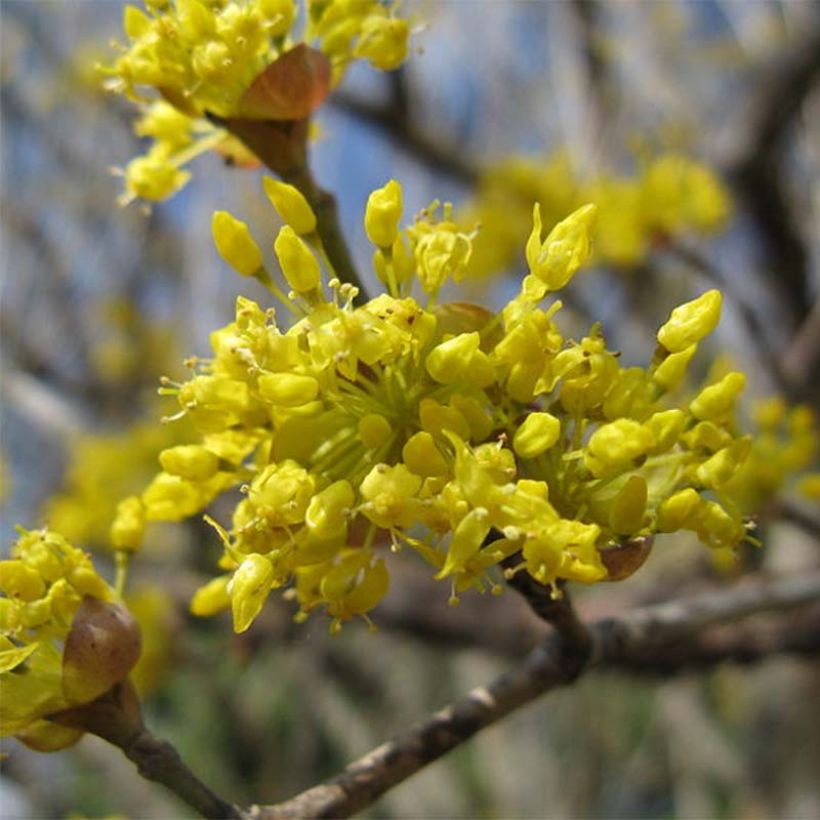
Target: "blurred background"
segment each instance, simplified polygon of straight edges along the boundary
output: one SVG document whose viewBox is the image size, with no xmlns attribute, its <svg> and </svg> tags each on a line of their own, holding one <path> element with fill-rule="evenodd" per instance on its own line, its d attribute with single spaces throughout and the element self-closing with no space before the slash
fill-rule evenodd
<svg viewBox="0 0 820 820">
<path fill-rule="evenodd" d="M 645 570 L 620 585 L 602 585 L 576 595 L 583 616 L 602 617 L 644 603 L 733 582 L 737 574 L 791 572 L 819 563 L 818 510 L 797 493 L 801 474 L 816 465 L 820 346 L 820 5 L 815 2 L 673 2 L 406 1 L 401 8 L 418 30 L 405 68 L 387 76 L 357 64 L 320 112 L 312 162 L 318 182 L 335 193 L 359 269 L 370 270 L 362 216 L 368 193 L 393 176 L 403 182 L 407 215 L 438 199 L 454 202 L 458 220 L 483 227 L 472 272 L 457 298 L 501 304 L 520 278 L 534 199 L 557 220 L 587 198 L 599 202 L 602 219 L 596 266 L 572 282 L 565 325 L 581 331 L 597 320 L 626 361 L 645 362 L 652 355 L 654 331 L 673 306 L 713 285 L 725 289 L 724 319 L 710 349 L 751 376 L 746 421 L 764 441 L 747 478 L 749 512 L 757 515 L 763 549 L 748 548 L 739 568 L 713 566 L 705 549 L 685 537 L 659 539 Z M 277 218 L 261 192 L 261 171 L 230 168 L 212 154 L 195 160 L 192 181 L 176 198 L 150 208 L 115 205 L 122 183 L 116 174 L 140 149 L 129 104 L 102 91 L 94 64 L 112 58 L 111 38 L 121 38 L 122 2 L 4 0 L 2 7 L 2 540 L 10 545 L 15 527 L 48 524 L 107 561 L 104 544 L 116 501 L 142 488 L 156 469 L 157 452 L 185 437 L 183 426 L 156 424 L 172 407 L 155 394 L 159 376 L 181 377 L 185 356 L 207 353 L 208 332 L 230 321 L 238 292 L 267 303 L 266 292 L 227 269 L 211 246 L 210 213 L 223 208 L 250 222 L 257 237 L 275 237 Z M 393 591 L 376 614 L 377 634 L 354 622 L 332 639 L 321 617 L 297 627 L 289 604 L 273 596 L 254 628 L 235 637 L 226 618 L 198 621 L 187 614 L 187 601 L 220 555 L 217 540 L 201 521 L 156 526 L 134 570 L 133 607 L 142 620 L 147 655 L 138 673 L 151 724 L 206 781 L 237 803 L 274 802 L 310 785 L 519 659 L 547 630 L 511 591 L 498 598 L 467 596 L 456 610 L 446 607 L 447 592 L 405 554 L 393 562 Z M 749 668 L 734 666 L 669 679 L 596 676 L 529 707 L 391 792 L 367 813 L 374 817 L 820 817 L 820 666 L 816 660 L 775 658 Z M 183 817 L 187 809 L 137 776 L 130 764 L 92 737 L 68 752 L 46 757 L 6 743 L 1 817 Z"/>
</svg>

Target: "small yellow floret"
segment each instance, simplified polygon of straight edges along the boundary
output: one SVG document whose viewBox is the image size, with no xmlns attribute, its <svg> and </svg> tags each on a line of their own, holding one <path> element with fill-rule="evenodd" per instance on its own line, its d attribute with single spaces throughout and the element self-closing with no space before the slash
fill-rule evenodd
<svg viewBox="0 0 820 820">
<path fill-rule="evenodd" d="M 583 206 L 555 226 L 543 242 L 541 240 L 542 227 L 540 206 L 537 202 L 533 210 L 533 228 L 526 246 L 526 256 L 530 272 L 545 284 L 550 291 L 558 290 L 566 286 L 581 266 L 587 262 L 591 253 L 590 235 L 594 222 L 597 209 L 591 204 Z"/>
</svg>

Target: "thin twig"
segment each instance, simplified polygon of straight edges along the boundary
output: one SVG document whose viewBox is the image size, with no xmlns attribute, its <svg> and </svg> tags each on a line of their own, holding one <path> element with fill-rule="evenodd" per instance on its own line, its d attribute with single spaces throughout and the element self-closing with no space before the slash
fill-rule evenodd
<svg viewBox="0 0 820 820">
<path fill-rule="evenodd" d="M 135 764 L 140 775 L 149 780 L 160 783 L 166 787 L 203 817 L 215 820 L 242 820 L 246 815 L 237 807 L 220 797 L 197 777 L 182 760 L 178 752 L 169 742 L 157 738 L 144 726 L 139 700 L 132 684 L 127 679 L 93 702 L 58 713 L 50 718 L 56 722 L 92 733 L 121 749 L 125 756 Z"/>
<path fill-rule="evenodd" d="M 209 119 L 221 127 L 225 127 L 247 147 L 267 168 L 300 191 L 307 200 L 316 215 L 318 233 L 334 274 L 341 280 L 357 287 L 362 298 L 367 299 L 366 290 L 356 269 L 345 238 L 340 229 L 336 199 L 331 193 L 323 189 L 316 183 L 310 168 L 308 156 L 308 141 L 309 119 L 283 122 L 250 120 L 238 118 L 225 120 L 209 113 Z"/>
<path fill-rule="evenodd" d="M 477 183 L 480 171 L 456 148 L 449 148 L 420 130 L 413 124 L 412 120 L 393 105 L 379 105 L 342 91 L 336 91 L 330 99 L 330 103 L 341 110 L 376 126 L 395 142 L 397 146 L 435 171 L 444 173 L 458 181 L 472 186 Z"/>
<path fill-rule="evenodd" d="M 280 820 L 288 818 L 346 817 L 370 805 L 385 792 L 495 722 L 551 690 L 570 683 L 574 678 L 561 649 L 561 638 L 554 634 L 527 656 L 522 663 L 486 686 L 479 687 L 422 723 L 382 745 L 347 767 L 343 773 L 280 804 L 252 807 L 251 816 L 256 820 Z M 820 572 L 806 575 L 723 590 L 696 598 L 638 610 L 617 619 L 599 622 L 590 627 L 591 653 L 582 672 L 591 667 L 634 670 L 655 663 L 672 651 L 682 663 L 689 648 L 698 659 L 703 652 L 695 652 L 706 628 L 755 613 L 792 610 L 802 605 L 820 601 Z M 724 658 L 717 652 L 709 659 L 713 664 Z"/>
</svg>

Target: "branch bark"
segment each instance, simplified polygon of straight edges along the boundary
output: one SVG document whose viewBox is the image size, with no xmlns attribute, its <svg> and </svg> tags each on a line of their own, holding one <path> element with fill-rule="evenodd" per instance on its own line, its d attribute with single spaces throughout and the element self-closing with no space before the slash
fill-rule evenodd
<svg viewBox="0 0 820 820">
<path fill-rule="evenodd" d="M 589 628 L 591 649 L 582 669 L 576 670 L 566 661 L 560 635 L 552 635 L 514 668 L 487 685 L 479 687 L 423 722 L 366 754 L 335 777 L 284 802 L 274 805 L 252 807 L 253 820 L 281 820 L 288 818 L 346 817 L 372 804 L 379 796 L 488 726 L 553 689 L 566 685 L 590 668 L 644 670 L 663 666 L 664 658 L 676 657 L 675 668 L 704 659 L 703 632 L 713 625 L 759 613 L 792 610 L 807 604 L 820 602 L 820 572 L 797 577 L 741 586 L 686 600 L 638 610 L 615 619 L 598 622 Z M 728 646 L 722 652 L 712 649 L 707 661 L 713 664 L 732 656 Z"/>
<path fill-rule="evenodd" d="M 785 142 L 790 129 L 804 102 L 812 91 L 820 74 L 820 25 L 790 51 L 780 67 L 766 82 L 757 84 L 760 90 L 751 121 L 746 130 L 749 136 L 745 146 L 729 171 L 762 240 L 768 268 L 772 271 L 779 294 L 797 325 L 804 320 L 812 306 L 808 265 L 808 255 L 784 181 Z"/>
</svg>

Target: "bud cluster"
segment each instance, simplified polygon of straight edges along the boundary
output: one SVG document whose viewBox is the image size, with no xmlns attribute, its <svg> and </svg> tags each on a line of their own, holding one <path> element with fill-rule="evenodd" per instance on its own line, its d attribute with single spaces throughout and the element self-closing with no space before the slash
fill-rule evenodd
<svg viewBox="0 0 820 820">
<path fill-rule="evenodd" d="M 14 735 L 37 750 L 50 751 L 70 745 L 80 737 L 83 729 L 63 727 L 46 719 L 91 702 L 125 679 L 140 657 L 140 639 L 138 625 L 113 590 L 96 571 L 88 555 L 70 544 L 64 537 L 50 530 L 23 532 L 6 560 L 0 561 L 0 685 L 0 736 Z"/>
<path fill-rule="evenodd" d="M 539 203 L 542 221 L 550 229 L 566 214 L 587 202 L 597 206 L 596 224 L 591 234 L 594 246 L 594 261 L 623 268 L 633 267 L 644 261 L 654 246 L 665 239 L 691 233 L 708 235 L 717 232 L 725 225 L 731 208 L 729 195 L 722 183 L 703 165 L 679 154 L 667 153 L 647 161 L 632 175 L 616 175 L 609 173 L 583 178 L 574 170 L 566 153 L 557 153 L 544 162 L 528 158 L 512 158 L 495 165 L 482 178 L 478 194 L 469 207 L 470 216 L 483 225 L 475 247 L 470 272 L 476 274 L 488 274 L 513 265 L 520 252 L 518 237 L 526 228 L 533 201 Z"/>
<path fill-rule="evenodd" d="M 245 148 L 212 120 L 235 118 L 293 120 L 305 118 L 332 86 L 339 84 L 349 63 L 362 58 L 380 71 L 397 69 L 408 54 L 409 24 L 379 0 L 305 0 L 302 15 L 295 0 L 145 0 L 144 10 L 135 5 L 125 6 L 124 29 L 128 42 L 119 58 L 107 69 L 108 87 L 147 107 L 134 128 L 138 136 L 150 137 L 154 142 L 146 154 L 133 160 L 126 169 L 123 203 L 138 198 L 161 201 L 177 192 L 191 177 L 182 167 L 205 150 L 217 149 L 241 164 L 253 159 Z"/>
<path fill-rule="evenodd" d="M 196 593 L 192 611 L 206 615 L 230 606 L 238 632 L 250 627 L 272 589 L 289 586 L 303 616 L 320 607 L 335 624 L 370 611 L 387 591 L 389 576 L 385 547 L 414 549 L 451 587 L 452 600 L 467 588 L 498 590 L 502 560 L 508 573 L 526 572 L 548 586 L 566 580 L 590 583 L 623 576 L 609 573 L 604 553 L 612 547 L 686 528 L 715 550 L 732 550 L 747 536 L 744 521 L 726 489 L 749 450 L 750 440 L 737 434 L 733 408 L 745 378 L 734 372 L 690 395 L 683 386 L 689 362 L 719 319 L 721 295 L 712 290 L 675 309 L 659 330 L 654 355 L 646 367 L 623 367 L 597 324 L 581 339 L 566 338 L 556 320 L 562 303 L 552 298 L 590 259 L 595 207 L 583 205 L 544 236 L 538 206 L 526 251 L 530 271 L 517 293 L 496 316 L 476 304 L 436 304 L 443 283 L 463 276 L 475 238 L 452 221 L 449 205 L 437 220 L 437 202 L 402 229 L 402 187 L 394 180 L 370 196 L 364 222 L 375 247 L 374 268 L 387 291 L 356 307 L 356 289 L 323 274 L 309 207 L 291 191 L 268 182 L 269 197 L 287 223 L 273 245 L 290 293 L 284 294 L 264 266 L 255 272 L 295 318 L 280 326 L 276 313 L 240 296 L 234 322 L 211 335 L 212 359 L 195 361 L 191 379 L 163 390 L 177 398 L 179 410 L 200 432 L 198 442 L 168 450 L 160 457 L 163 469 L 141 496 L 147 518 L 177 519 L 191 515 L 231 486 L 244 493 L 226 526 L 213 522 L 224 545 L 223 573 Z M 213 224 L 217 247 L 242 274 L 258 263 L 258 245 L 233 217 L 217 215 Z"/>
</svg>

